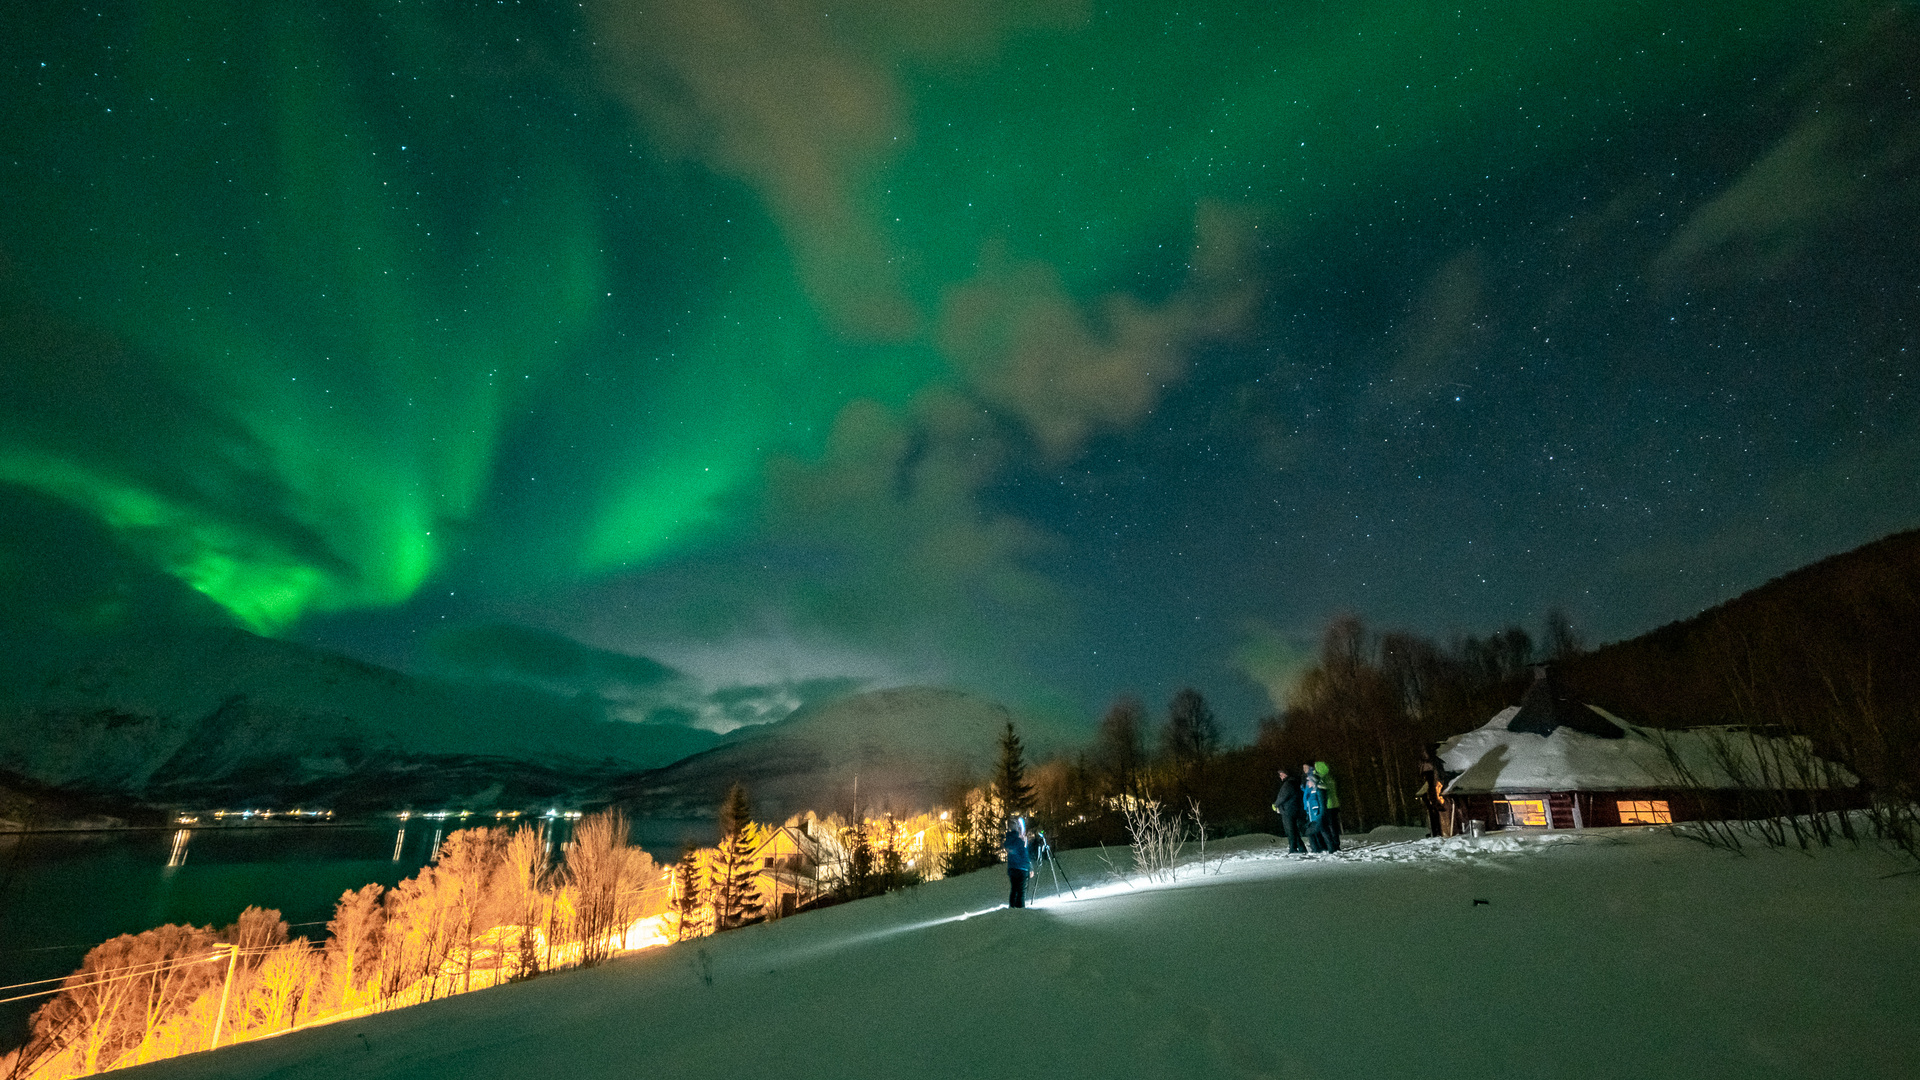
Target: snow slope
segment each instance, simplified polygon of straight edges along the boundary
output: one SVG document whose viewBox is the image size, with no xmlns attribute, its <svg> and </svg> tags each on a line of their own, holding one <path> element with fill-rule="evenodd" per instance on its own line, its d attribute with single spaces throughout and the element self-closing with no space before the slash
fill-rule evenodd
<svg viewBox="0 0 1920 1080">
<path fill-rule="evenodd" d="M 1108 883 L 1021 913 L 1003 909 L 1005 875 L 993 870 L 555 976 L 145 1067 L 128 1078 L 279 1078 L 776 1077 L 782 1080 L 987 1077 L 1512 1078 L 1916 1077 L 1920 1067 L 1920 876 L 1879 850 L 1727 855 L 1651 829 L 1380 843 L 1334 857 L 1282 857 L 1267 837 L 1241 838 L 1218 870 L 1159 885 Z M 1083 886 L 1103 877 L 1094 852 L 1064 858 Z"/>
</svg>

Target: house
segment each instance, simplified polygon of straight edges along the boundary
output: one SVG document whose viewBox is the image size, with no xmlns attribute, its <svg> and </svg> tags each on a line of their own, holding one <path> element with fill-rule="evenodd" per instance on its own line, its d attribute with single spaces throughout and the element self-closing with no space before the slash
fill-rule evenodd
<svg viewBox="0 0 1920 1080">
<path fill-rule="evenodd" d="M 791 914 L 839 885 L 843 871 L 844 857 L 830 829 L 809 814 L 791 819 L 783 826 L 758 828 L 758 842 L 749 857 L 758 868 L 755 880 L 767 917 L 776 918 Z"/>
<path fill-rule="evenodd" d="M 1544 667 L 1517 707 L 1506 708 L 1480 728 L 1452 738 L 1439 746 L 1438 757 L 1451 778 L 1444 788 L 1449 834 L 1465 831 L 1467 821 L 1481 821 L 1487 829 L 1518 828 L 1561 829 L 1760 817 L 1856 804 L 1858 779 L 1842 767 L 1816 756 L 1805 737 L 1772 735 L 1737 725 L 1668 730 L 1643 728 L 1568 696 Z"/>
<path fill-rule="evenodd" d="M 779 917 L 846 888 L 854 859 L 850 836 L 837 817 L 822 820 L 810 812 L 793 818 L 778 828 L 762 827 L 753 855 L 760 868 L 757 880 L 770 917 Z M 941 858 L 949 848 L 947 815 L 928 812 L 900 819 L 890 815 L 865 818 L 864 826 L 871 862 L 868 873 L 883 874 L 891 857 L 899 872 L 920 878 L 939 877 Z"/>
</svg>

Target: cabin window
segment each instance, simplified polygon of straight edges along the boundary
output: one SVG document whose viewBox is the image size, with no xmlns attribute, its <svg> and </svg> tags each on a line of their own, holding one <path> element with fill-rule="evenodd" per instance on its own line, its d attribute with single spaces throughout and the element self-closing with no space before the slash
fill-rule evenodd
<svg viewBox="0 0 1920 1080">
<path fill-rule="evenodd" d="M 1664 800 L 1617 800 L 1616 804 L 1621 824 L 1672 824 L 1672 818 L 1668 802 Z"/>
<path fill-rule="evenodd" d="M 1549 822 L 1546 801 L 1542 799 L 1516 799 L 1502 802 L 1498 805 L 1504 808 L 1501 824 L 1518 827 L 1547 827 Z"/>
</svg>

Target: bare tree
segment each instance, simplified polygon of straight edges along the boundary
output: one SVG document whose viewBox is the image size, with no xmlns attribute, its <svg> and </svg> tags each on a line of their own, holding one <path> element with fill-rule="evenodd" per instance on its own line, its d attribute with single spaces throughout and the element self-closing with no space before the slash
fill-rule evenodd
<svg viewBox="0 0 1920 1080">
<path fill-rule="evenodd" d="M 656 876 L 650 856 L 629 844 L 630 827 L 624 815 L 615 808 L 582 818 L 566 851 L 566 876 L 574 898 L 583 967 L 601 963 L 623 945 L 624 934 L 639 912 L 643 894 Z"/>
</svg>

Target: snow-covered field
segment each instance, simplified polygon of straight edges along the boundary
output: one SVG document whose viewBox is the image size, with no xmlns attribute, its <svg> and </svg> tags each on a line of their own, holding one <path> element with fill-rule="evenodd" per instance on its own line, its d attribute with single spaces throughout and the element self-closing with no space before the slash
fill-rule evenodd
<svg viewBox="0 0 1920 1080">
<path fill-rule="evenodd" d="M 1173 884 L 1111 883 L 1095 852 L 1064 855 L 1080 897 L 1047 897 L 1031 911 L 1004 910 L 1005 875 L 997 870 L 442 1002 L 147 1066 L 140 1077 L 640 1078 L 813 1078 L 1402 1077 L 1426 1078 L 1920 1077 L 1920 874 L 1876 849 L 1727 855 L 1651 829 L 1395 842 L 1388 835 L 1337 857 L 1284 857 L 1267 837 L 1240 838 L 1206 871 L 1191 863 Z"/>
</svg>

